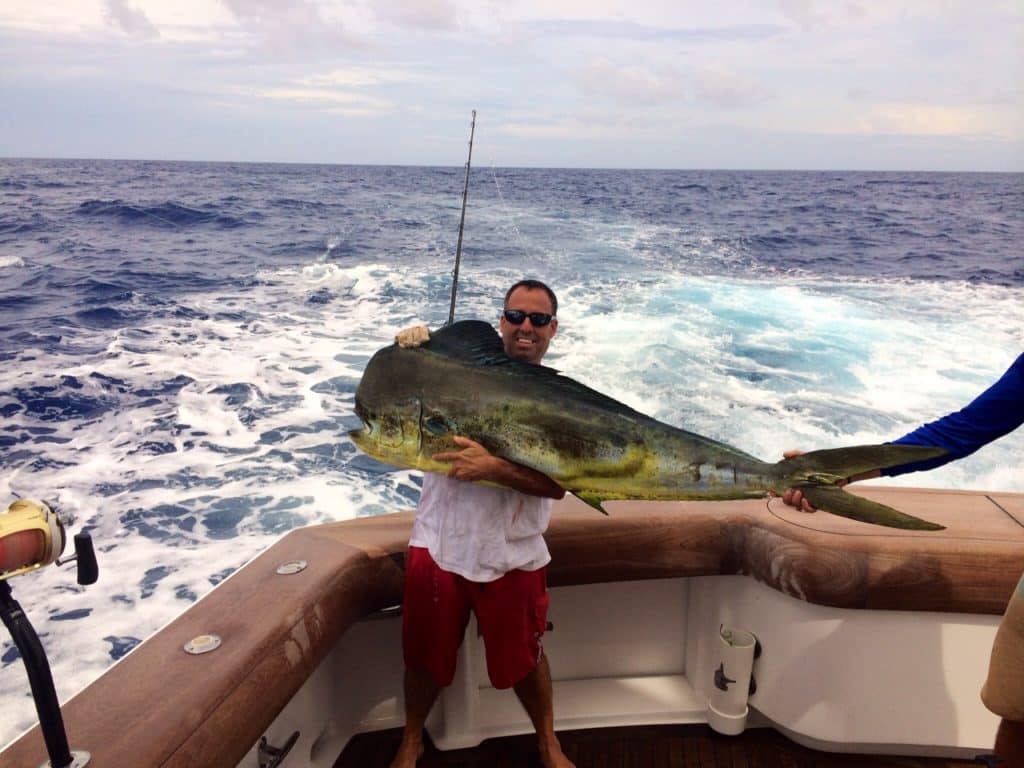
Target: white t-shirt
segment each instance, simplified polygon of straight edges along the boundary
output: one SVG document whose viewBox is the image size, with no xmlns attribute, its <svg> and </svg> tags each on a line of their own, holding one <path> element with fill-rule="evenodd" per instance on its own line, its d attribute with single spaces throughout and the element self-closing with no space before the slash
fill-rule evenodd
<svg viewBox="0 0 1024 768">
<path fill-rule="evenodd" d="M 409 545 L 426 548 L 440 567 L 476 582 L 494 581 L 512 569 L 535 570 L 547 564 L 551 559 L 543 535 L 550 521 L 552 499 L 522 493 L 512 489 L 460 481 L 438 473 L 426 473 Z"/>
</svg>

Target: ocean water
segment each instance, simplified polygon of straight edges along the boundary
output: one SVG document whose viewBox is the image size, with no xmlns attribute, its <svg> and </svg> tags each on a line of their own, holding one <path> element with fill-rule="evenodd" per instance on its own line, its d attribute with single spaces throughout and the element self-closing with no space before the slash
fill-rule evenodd
<svg viewBox="0 0 1024 768">
<path fill-rule="evenodd" d="M 0 160 L 0 498 L 5 506 L 20 495 L 50 500 L 95 538 L 100 582 L 79 588 L 71 568 L 51 568 L 10 581 L 48 650 L 60 697 L 65 699 L 257 553 L 294 527 L 414 507 L 421 485 L 417 473 L 389 471 L 360 455 L 348 439 L 355 386 L 370 355 L 410 323 L 439 326 L 447 317 L 464 169 L 87 161 Z M 524 275 L 544 279 L 558 291 L 560 328 L 545 362 L 649 414 L 770 459 L 790 448 L 808 449 L 884 441 L 965 403 L 1000 375 L 1024 347 L 1024 176 L 1019 174 L 815 173 L 562 170 L 478 168 L 471 179 L 457 317 L 497 320 L 504 288 Z M 937 471 L 884 481 L 893 484 L 1024 492 L 1024 429 Z M 0 745 L 34 722 L 24 668 L 7 633 L 0 634 Z"/>
</svg>

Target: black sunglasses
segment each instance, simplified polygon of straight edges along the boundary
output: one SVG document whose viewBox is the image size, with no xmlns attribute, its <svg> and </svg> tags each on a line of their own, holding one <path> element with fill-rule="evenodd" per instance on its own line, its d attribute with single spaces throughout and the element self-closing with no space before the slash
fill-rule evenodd
<svg viewBox="0 0 1024 768">
<path fill-rule="evenodd" d="M 554 317 L 550 314 L 539 312 L 525 312 L 520 310 L 508 309 L 504 309 L 503 314 L 504 318 L 510 323 L 517 326 L 522 324 L 528 316 L 533 327 L 543 327 L 548 325 Z"/>
</svg>

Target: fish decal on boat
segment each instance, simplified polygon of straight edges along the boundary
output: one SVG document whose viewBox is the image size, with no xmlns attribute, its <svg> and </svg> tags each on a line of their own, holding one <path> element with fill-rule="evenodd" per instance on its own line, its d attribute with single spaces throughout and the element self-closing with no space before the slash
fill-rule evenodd
<svg viewBox="0 0 1024 768">
<path fill-rule="evenodd" d="M 719 500 L 763 497 L 769 491 L 780 495 L 790 488 L 799 488 L 809 502 L 821 510 L 860 521 L 902 529 L 941 530 L 941 526 L 843 491 L 840 484 L 856 474 L 936 457 L 945 453 L 940 448 L 883 444 L 814 451 L 770 464 L 721 442 L 655 420 L 548 367 L 520 362 L 506 356 L 501 338 L 490 324 L 480 321 L 460 321 L 432 333 L 429 341 L 413 349 L 394 344 L 379 350 L 369 361 L 355 394 L 355 411 L 365 426 L 349 433 L 356 445 L 373 458 L 400 467 L 447 473 L 448 464 L 431 459 L 433 454 L 454 449 L 453 436 L 462 435 L 477 441 L 493 454 L 544 473 L 568 491 L 602 512 L 603 501 L 626 499 L 667 500 Z"/>
</svg>

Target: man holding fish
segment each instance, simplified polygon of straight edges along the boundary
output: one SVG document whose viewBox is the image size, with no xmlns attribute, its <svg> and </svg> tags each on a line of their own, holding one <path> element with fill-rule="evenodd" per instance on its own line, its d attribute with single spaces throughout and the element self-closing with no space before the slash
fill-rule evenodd
<svg viewBox="0 0 1024 768">
<path fill-rule="evenodd" d="M 448 474 L 426 473 L 408 550 L 403 615 L 403 649 L 406 665 L 404 686 L 406 722 L 401 743 L 391 768 L 412 767 L 423 753 L 422 732 L 427 717 L 441 689 L 452 682 L 458 650 L 472 609 L 484 640 L 489 677 L 496 688 L 513 688 L 536 729 L 541 760 L 546 768 L 573 768 L 573 764 L 563 753 L 554 731 L 551 674 L 541 641 L 547 622 L 546 565 L 551 560 L 543 536 L 550 519 L 551 500 L 564 497 L 564 489 L 540 472 L 492 455 L 478 442 L 459 435 L 451 437 L 458 449 L 434 453 L 432 459 L 449 464 Z M 557 299 L 551 289 L 539 281 L 523 280 L 508 289 L 500 322 L 501 337 L 507 357 L 529 364 L 539 364 L 557 330 Z M 403 348 L 418 346 L 431 338 L 428 329 L 421 326 L 403 331 L 396 339 Z"/>
</svg>

